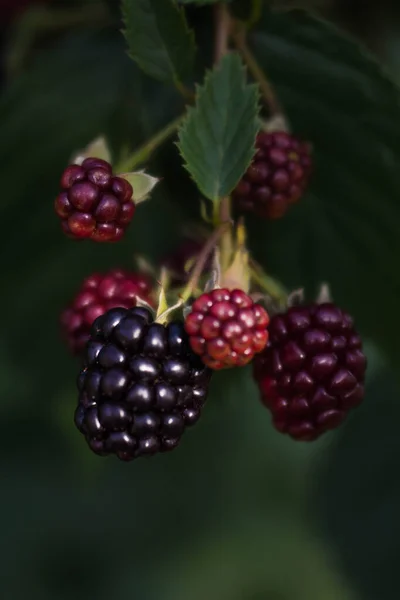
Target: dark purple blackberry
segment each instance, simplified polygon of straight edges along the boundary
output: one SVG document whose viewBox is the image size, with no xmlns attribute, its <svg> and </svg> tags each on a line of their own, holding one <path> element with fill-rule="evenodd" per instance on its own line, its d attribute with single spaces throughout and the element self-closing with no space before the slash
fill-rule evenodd
<svg viewBox="0 0 400 600">
<path fill-rule="evenodd" d="M 89 239 L 99 242 L 114 242 L 120 240 L 131 221 L 135 212 L 135 204 L 133 200 L 133 187 L 123 178 L 113 175 L 111 164 L 101 159 L 93 158 L 86 158 L 81 165 L 73 164 L 68 166 L 63 173 L 61 179 L 61 192 L 55 200 L 55 211 L 61 220 L 61 226 L 66 235 L 75 239 Z"/>
<path fill-rule="evenodd" d="M 260 389 L 263 403 L 271 410 L 274 426 L 281 432 L 286 433 L 296 440 L 310 441 L 315 439 L 325 432 L 338 426 L 345 418 L 349 410 L 357 406 L 363 400 L 366 359 L 362 351 L 362 342 L 354 328 L 352 318 L 333 303 L 293 307 L 286 312 L 272 317 L 269 327 L 269 343 L 265 351 L 256 356 L 254 363 L 254 375 Z"/>
<path fill-rule="evenodd" d="M 91 449 L 99 455 L 115 454 L 122 460 L 128 461 L 140 456 L 148 456 L 160 452 L 171 450 L 177 446 L 186 427 L 195 423 L 199 417 L 206 398 L 211 372 L 191 350 L 182 322 L 176 321 L 164 326 L 154 322 L 151 313 L 146 308 L 136 307 L 131 309 L 118 308 L 112 309 L 95 320 L 86 350 L 85 366 L 78 379 L 79 399 L 75 415 L 76 426 L 84 434 Z"/>
<path fill-rule="evenodd" d="M 287 211 L 291 205 L 297 202 L 302 196 L 307 188 L 312 168 L 311 150 L 310 145 L 283 131 L 274 132 L 260 132 L 257 137 L 256 146 L 256 154 L 252 163 L 232 194 L 236 207 L 242 212 L 252 212 L 260 218 L 271 219 L 281 218 Z"/>
</svg>

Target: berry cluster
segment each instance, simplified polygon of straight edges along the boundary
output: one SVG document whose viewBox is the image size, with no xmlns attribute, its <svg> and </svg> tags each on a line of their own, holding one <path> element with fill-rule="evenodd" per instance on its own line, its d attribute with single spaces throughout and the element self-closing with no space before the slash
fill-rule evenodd
<svg viewBox="0 0 400 600">
<path fill-rule="evenodd" d="M 191 350 L 182 323 L 175 321 L 166 326 L 154 322 L 151 313 L 145 308 L 138 307 L 131 309 L 113 309 L 93 322 L 91 341 L 87 344 L 85 366 L 80 375 L 78 383 L 80 394 L 74 422 L 84 435 L 91 449 L 99 455 L 115 454 L 122 460 L 128 461 L 138 457 L 168 451 L 177 446 L 186 427 L 195 423 L 199 417 L 207 395 L 210 372 Z"/>
<path fill-rule="evenodd" d="M 274 425 L 280 431 L 289 435 L 294 439 L 307 441 L 315 439 L 328 430 L 336 427 L 343 421 L 349 410 L 358 405 L 362 400 L 364 393 L 364 379 L 366 367 L 366 359 L 362 351 L 361 339 L 354 329 L 351 317 L 333 304 L 328 303 L 290 308 L 286 313 L 272 317 L 269 328 L 270 338 L 268 348 L 255 359 L 254 373 L 260 388 L 263 403 L 271 410 Z"/>
<path fill-rule="evenodd" d="M 287 211 L 290 205 L 298 201 L 306 189 L 311 171 L 311 159 L 309 145 L 299 140 L 286 132 L 259 132 L 256 143 L 256 157 L 233 194 L 238 209 L 245 212 L 252 212 L 263 218 L 274 219 L 282 217 Z"/>
<path fill-rule="evenodd" d="M 201 294 L 194 300 L 184 321 L 175 320 L 165 325 L 167 295 L 160 294 L 159 322 L 155 321 L 149 309 L 137 306 L 139 298 L 152 307 L 152 281 L 145 275 L 118 270 L 94 275 L 85 280 L 74 300 L 63 312 L 61 319 L 64 336 L 73 353 L 84 353 L 84 366 L 78 379 L 79 398 L 75 416 L 76 425 L 95 454 L 114 455 L 124 461 L 171 450 L 178 445 L 186 428 L 198 420 L 205 402 L 212 370 L 244 366 L 253 361 L 255 379 L 260 389 L 262 401 L 271 410 L 274 427 L 297 440 L 311 441 L 342 422 L 350 410 L 363 400 L 366 362 L 361 343 L 349 315 L 330 303 L 291 307 L 285 313 L 269 317 L 267 311 L 242 289 L 218 288 Z M 121 239 L 135 212 L 132 187 L 126 180 L 113 174 L 111 165 L 102 159 L 86 158 L 81 165 L 72 164 L 64 172 L 61 179 L 62 190 L 54 204 L 65 234 L 73 238 L 108 242 Z M 255 159 L 233 193 L 237 208 L 270 219 L 280 218 L 305 191 L 311 171 L 310 147 L 286 132 L 259 132 Z M 189 261 L 197 259 L 204 249 L 199 265 L 211 268 L 203 243 L 188 241 L 162 262 L 169 272 L 172 291 L 184 285 L 186 293 L 177 292 L 182 299 L 189 297 L 199 282 L 197 270 L 188 268 Z M 247 272 L 241 280 L 244 288 L 252 276 L 246 262 Z"/>
<path fill-rule="evenodd" d="M 152 280 L 144 274 L 117 270 L 113 270 L 103 274 L 94 274 L 84 280 L 79 291 L 70 305 L 61 313 L 61 323 L 63 334 L 71 351 L 76 354 L 81 353 L 90 337 L 90 329 L 95 319 L 115 307 L 130 308 L 135 307 L 138 297 L 151 305 Z"/>
<path fill-rule="evenodd" d="M 62 228 L 68 236 L 77 239 L 87 238 L 99 242 L 108 242 L 117 241 L 121 239 L 135 212 L 135 205 L 132 198 L 133 194 L 132 186 L 123 178 L 113 176 L 112 167 L 108 162 L 97 158 L 86 158 L 81 165 L 73 164 L 67 167 L 61 178 L 61 192 L 57 197 L 55 203 L 55 210 L 61 221 Z"/>
<path fill-rule="evenodd" d="M 190 344 L 194 352 L 199 355 L 204 363 L 214 370 L 246 365 L 253 359 L 256 354 L 264 349 L 268 340 L 267 326 L 269 321 L 268 315 L 264 308 L 255 302 L 245 293 L 241 290 L 215 289 L 211 293 L 202 295 L 192 304 L 192 310 L 186 319 L 185 326 L 190 338 Z"/>
</svg>

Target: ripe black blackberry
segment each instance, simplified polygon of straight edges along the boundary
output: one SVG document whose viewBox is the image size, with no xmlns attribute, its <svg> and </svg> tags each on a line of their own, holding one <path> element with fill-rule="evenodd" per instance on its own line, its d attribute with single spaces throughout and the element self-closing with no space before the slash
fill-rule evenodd
<svg viewBox="0 0 400 600">
<path fill-rule="evenodd" d="M 131 460 L 138 457 L 171 450 L 177 446 L 186 427 L 195 423 L 199 417 L 206 398 L 211 372 L 191 350 L 182 322 L 176 321 L 166 325 L 155 323 L 150 312 L 146 308 L 136 307 L 132 309 L 117 308 L 110 310 L 93 323 L 91 337 L 86 348 L 85 366 L 78 379 L 79 399 L 75 415 L 76 426 L 84 434 L 91 449 L 99 455 L 115 454 L 122 460 Z"/>
<path fill-rule="evenodd" d="M 254 375 L 260 389 L 262 401 L 272 414 L 274 425 L 279 432 L 286 433 L 296 440 L 312 441 L 327 431 L 336 427 L 345 419 L 349 411 L 360 404 L 364 395 L 364 383 L 366 367 L 366 358 L 362 350 L 362 342 L 353 325 L 353 320 L 348 314 L 332 303 L 290 307 L 286 313 L 276 315 L 272 318 L 269 327 L 269 344 L 264 351 L 255 357 L 254 366 Z"/>
</svg>

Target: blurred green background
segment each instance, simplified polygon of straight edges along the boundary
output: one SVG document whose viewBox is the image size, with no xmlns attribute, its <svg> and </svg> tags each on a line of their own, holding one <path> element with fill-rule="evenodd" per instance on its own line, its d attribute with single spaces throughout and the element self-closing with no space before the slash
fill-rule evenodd
<svg viewBox="0 0 400 600">
<path fill-rule="evenodd" d="M 137 145 L 184 108 L 175 92 L 147 79 L 126 56 L 120 29 L 117 1 L 76 2 L 1 0 L 1 63 L 0 131 L 2 300 L 0 348 L 0 459 L 2 479 L 0 498 L 0 595 L 7 600 L 121 599 L 163 600 L 392 600 L 398 596 L 397 562 L 400 557 L 400 407 L 397 374 L 400 286 L 396 281 L 400 251 L 387 232 L 399 230 L 400 179 L 393 149 L 400 142 L 391 129 L 400 126 L 400 116 L 382 94 L 380 100 L 382 128 L 387 137 L 375 151 L 392 165 L 393 178 L 385 182 L 395 200 L 389 215 L 385 186 L 371 183 L 366 153 L 357 196 L 365 208 L 362 235 L 348 244 L 358 216 L 345 213 L 346 230 L 339 231 L 338 213 L 332 216 L 336 229 L 328 229 L 319 210 L 314 212 L 331 168 L 334 177 L 334 158 L 326 159 L 321 131 L 333 129 L 334 111 L 316 91 L 319 84 L 311 65 L 306 61 L 300 75 L 311 102 L 307 105 L 289 90 L 296 85 L 295 53 L 279 46 L 269 45 L 271 74 L 297 128 L 315 143 L 318 173 L 312 192 L 284 223 L 268 228 L 268 243 L 258 224 L 249 224 L 255 250 L 288 287 L 306 283 L 311 289 L 325 276 L 334 282 L 334 295 L 359 318 L 370 362 L 366 400 L 341 429 L 312 445 L 298 444 L 276 433 L 259 401 L 248 369 L 216 376 L 203 418 L 172 454 L 126 464 L 92 456 L 72 423 L 78 365 L 59 341 L 58 315 L 88 273 L 120 265 L 129 267 L 137 251 L 156 261 L 175 245 L 186 221 L 198 217 L 197 194 L 182 171 L 173 145 L 158 153 L 149 171 L 164 178 L 152 201 L 140 208 L 125 240 L 114 246 L 70 242 L 62 235 L 52 207 L 60 173 L 71 154 L 102 132 L 107 135 L 116 156 L 130 145 Z M 360 39 L 397 79 L 400 75 L 400 9 L 397 1 L 316 1 L 307 3 Z M 321 71 L 318 76 L 335 76 L 354 95 L 343 112 L 355 154 L 365 152 L 364 138 L 357 139 L 356 115 L 366 98 L 373 103 L 382 90 L 347 72 L 345 60 L 336 73 Z M 200 40 L 206 39 L 210 13 L 206 8 L 189 13 Z M 346 200 L 346 188 L 332 190 Z M 319 249 L 309 245 L 311 237 L 322 245 Z M 336 91 L 335 107 L 341 104 L 340 91 Z M 374 275 L 384 274 L 387 288 Z"/>
</svg>

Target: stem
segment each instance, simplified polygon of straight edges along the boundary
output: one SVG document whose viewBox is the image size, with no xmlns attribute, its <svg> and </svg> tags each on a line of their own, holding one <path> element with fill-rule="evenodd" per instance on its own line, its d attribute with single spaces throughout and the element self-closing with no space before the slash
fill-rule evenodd
<svg viewBox="0 0 400 600">
<path fill-rule="evenodd" d="M 286 304 L 287 300 L 287 294 L 283 287 L 277 282 L 272 278 L 261 271 L 259 266 L 254 263 L 254 261 L 250 261 L 250 272 L 252 280 L 256 282 L 271 298 L 277 301 L 281 306 Z"/>
<path fill-rule="evenodd" d="M 215 33 L 214 61 L 216 65 L 227 53 L 229 49 L 229 36 L 231 25 L 231 20 L 229 12 L 225 3 L 223 2 L 218 2 L 214 8 Z"/>
<path fill-rule="evenodd" d="M 198 283 L 210 254 L 213 250 L 221 237 L 231 225 L 230 221 L 221 224 L 218 228 L 214 230 L 212 234 L 207 241 L 198 257 L 189 282 L 182 294 L 182 304 L 188 300 L 198 286 Z"/>
<path fill-rule="evenodd" d="M 170 137 L 174 134 L 182 122 L 185 115 L 182 115 L 171 122 L 165 127 L 158 132 L 142 146 L 134 152 L 124 161 L 119 164 L 115 170 L 119 173 L 123 173 L 131 171 L 141 164 L 142 164 L 148 161 L 155 150 L 160 146 Z"/>
<path fill-rule="evenodd" d="M 220 250 L 221 267 L 223 272 L 229 267 L 233 249 L 232 236 L 231 227 L 225 231 L 221 238 L 219 246 Z M 217 209 L 214 219 L 215 226 L 231 221 L 231 204 L 230 197 L 223 197 L 215 208 Z"/>
<path fill-rule="evenodd" d="M 220 223 L 224 223 L 231 220 L 231 206 L 230 197 L 228 196 L 221 199 L 219 211 L 219 221 Z"/>
<path fill-rule="evenodd" d="M 272 87 L 268 81 L 264 73 L 253 54 L 249 48 L 246 39 L 246 33 L 244 28 L 239 25 L 239 26 L 233 29 L 231 34 L 236 46 L 254 78 L 259 84 L 262 95 L 272 115 L 284 114 L 278 100 Z"/>
<path fill-rule="evenodd" d="M 216 65 L 226 55 L 229 50 L 229 39 L 232 22 L 231 17 L 225 2 L 218 2 L 214 8 L 215 37 L 214 48 L 214 61 Z M 214 203 L 214 217 L 213 215 L 214 226 L 217 227 L 222 224 L 231 222 L 231 205 L 229 197 L 224 197 Z M 219 245 L 220 251 L 221 267 L 222 271 L 228 268 L 232 252 L 231 226 L 223 232 Z"/>
</svg>

